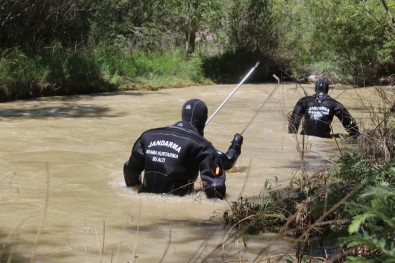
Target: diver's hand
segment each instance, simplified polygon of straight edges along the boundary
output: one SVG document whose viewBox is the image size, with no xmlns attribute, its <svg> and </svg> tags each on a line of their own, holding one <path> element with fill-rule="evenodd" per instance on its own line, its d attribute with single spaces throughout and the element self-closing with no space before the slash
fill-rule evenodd
<svg viewBox="0 0 395 263">
<path fill-rule="evenodd" d="M 241 134 L 237 133 L 234 136 L 234 137 L 231 143 L 231 148 L 236 149 L 241 150 L 241 147 L 243 143 L 243 136 Z"/>
</svg>

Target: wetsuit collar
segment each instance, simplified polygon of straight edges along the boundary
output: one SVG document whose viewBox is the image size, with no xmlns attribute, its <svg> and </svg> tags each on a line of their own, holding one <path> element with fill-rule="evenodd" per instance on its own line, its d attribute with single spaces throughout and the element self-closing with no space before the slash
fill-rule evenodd
<svg viewBox="0 0 395 263">
<path fill-rule="evenodd" d="M 172 127 L 176 127 L 184 130 L 189 130 L 195 133 L 197 133 L 201 135 L 202 137 L 203 135 L 199 133 L 198 129 L 191 123 L 186 121 L 179 121 L 173 125 L 172 126 Z"/>
</svg>

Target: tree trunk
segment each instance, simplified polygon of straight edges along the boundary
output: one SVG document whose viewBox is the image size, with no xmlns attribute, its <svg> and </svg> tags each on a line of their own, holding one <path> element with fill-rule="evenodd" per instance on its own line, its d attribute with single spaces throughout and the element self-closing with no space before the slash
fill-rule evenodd
<svg viewBox="0 0 395 263">
<path fill-rule="evenodd" d="M 189 32 L 187 33 L 186 46 L 186 50 L 188 54 L 190 54 L 194 52 L 195 48 L 196 33 L 193 31 L 194 32 Z"/>
</svg>

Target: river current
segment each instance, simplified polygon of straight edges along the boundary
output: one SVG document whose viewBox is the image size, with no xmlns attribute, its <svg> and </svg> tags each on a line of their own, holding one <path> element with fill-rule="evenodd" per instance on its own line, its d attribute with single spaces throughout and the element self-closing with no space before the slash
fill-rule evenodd
<svg viewBox="0 0 395 263">
<path fill-rule="evenodd" d="M 269 182 L 274 187 L 285 187 L 303 169 L 310 171 L 325 168 L 338 153 L 336 142 L 330 139 L 306 138 L 305 151 L 301 154 L 301 136 L 287 134 L 287 116 L 299 98 L 304 97 L 304 91 L 296 84 L 282 84 L 278 86 L 272 96 L 268 97 L 278 83 L 244 84 L 237 91 L 209 122 L 205 130 L 205 136 L 219 150 L 226 151 L 235 133 L 243 131 L 244 141 L 241 155 L 235 166 L 227 174 L 227 195 L 225 201 L 208 199 L 199 191 L 200 181 L 196 182 L 196 193 L 185 197 L 167 195 L 137 194 L 135 190 L 125 187 L 122 171 L 123 164 L 129 157 L 133 143 L 144 130 L 172 124 L 180 119 L 181 107 L 186 100 L 197 97 L 207 103 L 210 117 L 237 85 L 198 86 L 154 91 L 128 91 L 76 96 L 39 98 L 34 100 L 0 103 L 0 261 L 23 262 L 263 262 L 272 256 L 272 262 L 282 255 L 294 253 L 293 238 L 270 233 L 248 237 L 245 242 L 234 231 L 238 226 L 225 225 L 222 216 L 239 197 L 258 199 L 265 183 Z M 357 119 L 362 116 L 352 91 L 335 89 L 331 95 L 339 98 Z M 346 133 L 336 119 L 333 125 L 335 133 Z M 313 94 L 313 85 L 304 85 L 308 93 Z"/>
</svg>

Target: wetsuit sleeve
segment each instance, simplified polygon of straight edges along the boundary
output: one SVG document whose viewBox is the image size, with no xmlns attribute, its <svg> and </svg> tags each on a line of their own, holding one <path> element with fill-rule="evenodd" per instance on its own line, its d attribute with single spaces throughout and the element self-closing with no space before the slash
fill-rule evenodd
<svg viewBox="0 0 395 263">
<path fill-rule="evenodd" d="M 215 150 L 211 149 L 202 153 L 204 157 L 200 163 L 199 168 L 200 172 L 200 176 L 203 183 L 203 187 L 207 198 L 215 198 L 224 199 L 226 192 L 226 187 L 225 183 L 226 179 L 226 175 L 221 162 Z"/>
<path fill-rule="evenodd" d="M 222 164 L 224 170 L 228 170 L 232 168 L 236 162 L 241 153 L 241 148 L 243 141 L 243 137 L 240 133 L 236 133 L 226 153 L 220 152 L 222 151 L 217 151 L 218 155 L 221 160 Z"/>
<path fill-rule="evenodd" d="M 128 187 L 134 186 L 141 185 L 141 173 L 144 169 L 145 165 L 145 161 L 144 150 L 143 151 L 141 136 L 135 143 L 132 150 L 129 160 L 125 162 L 123 169 L 124 176 L 125 182 Z"/>
<path fill-rule="evenodd" d="M 296 134 L 297 133 L 299 128 L 300 122 L 304 114 L 305 114 L 306 108 L 304 104 L 304 100 L 302 99 L 300 99 L 296 104 L 290 117 L 289 116 L 288 133 Z"/>
<path fill-rule="evenodd" d="M 235 151 L 234 149 L 229 149 L 226 153 L 219 151 L 217 151 L 217 153 L 223 165 L 223 169 L 225 170 L 228 170 L 232 168 L 236 162 L 238 157 L 238 155 Z"/>
<path fill-rule="evenodd" d="M 336 105 L 335 110 L 335 115 L 341 122 L 343 126 L 349 135 L 355 137 L 359 136 L 359 129 L 357 123 L 345 107 L 340 103 L 336 101 L 335 100 Z"/>
</svg>

